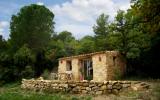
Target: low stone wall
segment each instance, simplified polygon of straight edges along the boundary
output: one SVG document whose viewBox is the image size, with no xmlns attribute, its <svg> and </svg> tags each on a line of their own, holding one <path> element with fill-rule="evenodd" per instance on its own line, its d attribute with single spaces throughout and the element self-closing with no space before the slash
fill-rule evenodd
<svg viewBox="0 0 160 100">
<path fill-rule="evenodd" d="M 117 94 L 122 91 L 126 89 L 130 89 L 138 91 L 138 90 L 142 90 L 149 89 L 150 85 L 144 82 L 134 81 L 107 81 L 101 82 L 85 81 L 79 82 L 71 81 L 67 81 L 49 80 L 36 80 L 32 79 L 28 80 L 24 79 L 23 78 L 21 88 L 24 89 L 28 90 L 41 91 L 58 92 L 74 93 L 79 94 L 91 94 L 95 95 L 111 93 Z"/>
</svg>

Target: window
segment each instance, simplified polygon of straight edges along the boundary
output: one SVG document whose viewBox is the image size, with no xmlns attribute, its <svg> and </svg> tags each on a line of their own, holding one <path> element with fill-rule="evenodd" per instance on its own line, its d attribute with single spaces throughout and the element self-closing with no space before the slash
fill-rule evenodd
<svg viewBox="0 0 160 100">
<path fill-rule="evenodd" d="M 67 67 L 66 65 L 67 69 L 66 67 L 67 71 L 71 71 L 72 69 L 72 65 L 71 61 L 67 61 Z"/>
<path fill-rule="evenodd" d="M 116 58 L 117 57 L 113 56 L 113 66 L 117 65 L 116 64 Z"/>
</svg>

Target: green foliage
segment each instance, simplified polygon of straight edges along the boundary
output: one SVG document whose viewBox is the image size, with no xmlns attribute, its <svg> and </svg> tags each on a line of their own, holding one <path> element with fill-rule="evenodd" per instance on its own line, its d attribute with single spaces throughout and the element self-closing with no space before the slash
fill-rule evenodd
<svg viewBox="0 0 160 100">
<path fill-rule="evenodd" d="M 27 44 L 29 47 L 30 48 L 35 51 L 35 52 L 40 50 L 44 48 L 46 48 L 45 47 L 49 41 L 51 34 L 53 33 L 54 23 L 53 21 L 54 15 L 51 11 L 44 6 L 43 6 L 32 4 L 33 5 L 25 6 L 19 10 L 21 11 L 16 15 L 13 15 L 11 19 L 10 26 L 11 33 L 10 36 L 10 42 L 13 48 L 13 50 L 16 50 L 25 44 Z"/>
<path fill-rule="evenodd" d="M 79 42 L 79 46 L 77 50 L 78 54 L 90 53 L 95 51 L 94 42 L 95 44 L 94 39 L 92 36 L 86 36 L 82 38 Z"/>
<path fill-rule="evenodd" d="M 120 80 L 122 78 L 122 74 L 119 68 L 118 67 L 117 65 L 115 69 L 114 68 L 114 73 L 115 77 L 114 75 L 115 80 Z"/>
<path fill-rule="evenodd" d="M 26 68 L 23 70 L 22 70 L 21 74 L 22 72 L 22 78 L 26 78 L 29 79 L 34 77 L 34 73 L 33 66 L 28 66 L 30 65 L 24 67 Z"/>
<path fill-rule="evenodd" d="M 93 30 L 95 34 L 95 47 L 96 51 L 100 51 L 109 49 L 109 46 L 107 41 L 109 32 L 109 24 L 108 20 L 109 16 L 104 14 L 101 14 L 96 21 L 96 24 L 98 24 L 93 26 Z"/>
<path fill-rule="evenodd" d="M 0 52 L 4 52 L 7 48 L 7 43 L 3 38 L 1 34 L 0 37 Z"/>
<path fill-rule="evenodd" d="M 29 64 L 32 64 L 34 62 L 35 58 L 32 52 L 27 46 L 28 45 L 25 45 L 23 46 L 15 53 L 14 58 L 14 63 L 19 66 L 23 66 L 23 67 Z"/>
<path fill-rule="evenodd" d="M 33 55 L 31 50 L 26 46 L 28 45 L 25 45 L 21 47 L 15 54 L 13 58 L 14 58 L 14 64 L 18 67 L 15 69 L 16 73 L 15 72 L 16 76 L 17 76 L 21 78 L 24 77 L 22 78 L 26 78 L 31 77 L 29 78 L 33 77 L 34 73 L 33 75 L 34 72 L 33 71 L 32 63 L 33 64 L 35 60 L 35 56 Z"/>
<path fill-rule="evenodd" d="M 49 79 L 50 73 L 48 70 L 44 70 L 43 74 L 41 76 L 45 79 Z"/>
<path fill-rule="evenodd" d="M 149 48 L 150 44 L 150 39 L 149 35 L 146 34 L 141 31 L 132 25 L 129 25 L 133 23 L 132 22 L 133 15 L 129 13 L 125 13 L 124 11 L 119 11 L 116 17 L 115 22 L 114 22 L 110 25 L 111 29 L 112 32 L 109 34 L 109 38 L 108 41 L 111 47 L 114 49 L 121 51 L 123 55 L 127 58 L 137 58 L 139 57 L 142 50 L 147 49 Z"/>
<path fill-rule="evenodd" d="M 107 36 L 108 34 L 108 23 L 109 25 L 108 20 L 109 16 L 104 14 L 104 13 L 100 15 L 96 21 L 97 23 L 97 25 L 94 25 L 93 28 L 94 31 L 97 36 Z"/>
</svg>

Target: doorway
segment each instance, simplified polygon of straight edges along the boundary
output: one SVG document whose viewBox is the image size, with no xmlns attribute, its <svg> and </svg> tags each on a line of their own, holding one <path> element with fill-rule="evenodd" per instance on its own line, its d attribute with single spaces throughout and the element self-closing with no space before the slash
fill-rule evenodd
<svg viewBox="0 0 160 100">
<path fill-rule="evenodd" d="M 93 80 L 93 71 L 92 60 L 90 59 L 85 59 L 83 60 L 82 61 L 83 76 L 83 79 L 86 80 Z"/>
</svg>

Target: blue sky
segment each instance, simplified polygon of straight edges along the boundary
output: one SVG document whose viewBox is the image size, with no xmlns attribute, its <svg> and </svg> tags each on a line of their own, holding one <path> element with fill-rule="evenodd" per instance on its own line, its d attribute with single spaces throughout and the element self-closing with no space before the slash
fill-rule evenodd
<svg viewBox="0 0 160 100">
<path fill-rule="evenodd" d="M 65 30 L 72 32 L 75 37 L 79 39 L 86 35 L 94 35 L 92 28 L 95 23 L 97 17 L 102 13 L 104 13 L 110 15 L 110 20 L 112 21 L 118 9 L 127 10 L 130 6 L 130 0 L 0 0 L 0 35 L 3 35 L 4 38 L 7 39 L 9 38 L 10 30 L 9 31 L 9 26 L 10 20 L 12 15 L 17 13 L 21 7 L 26 6 L 24 5 L 35 4 L 44 5 L 49 9 L 55 14 L 55 18 L 54 21 L 56 22 L 55 27 L 55 31 L 58 32 Z"/>
</svg>

